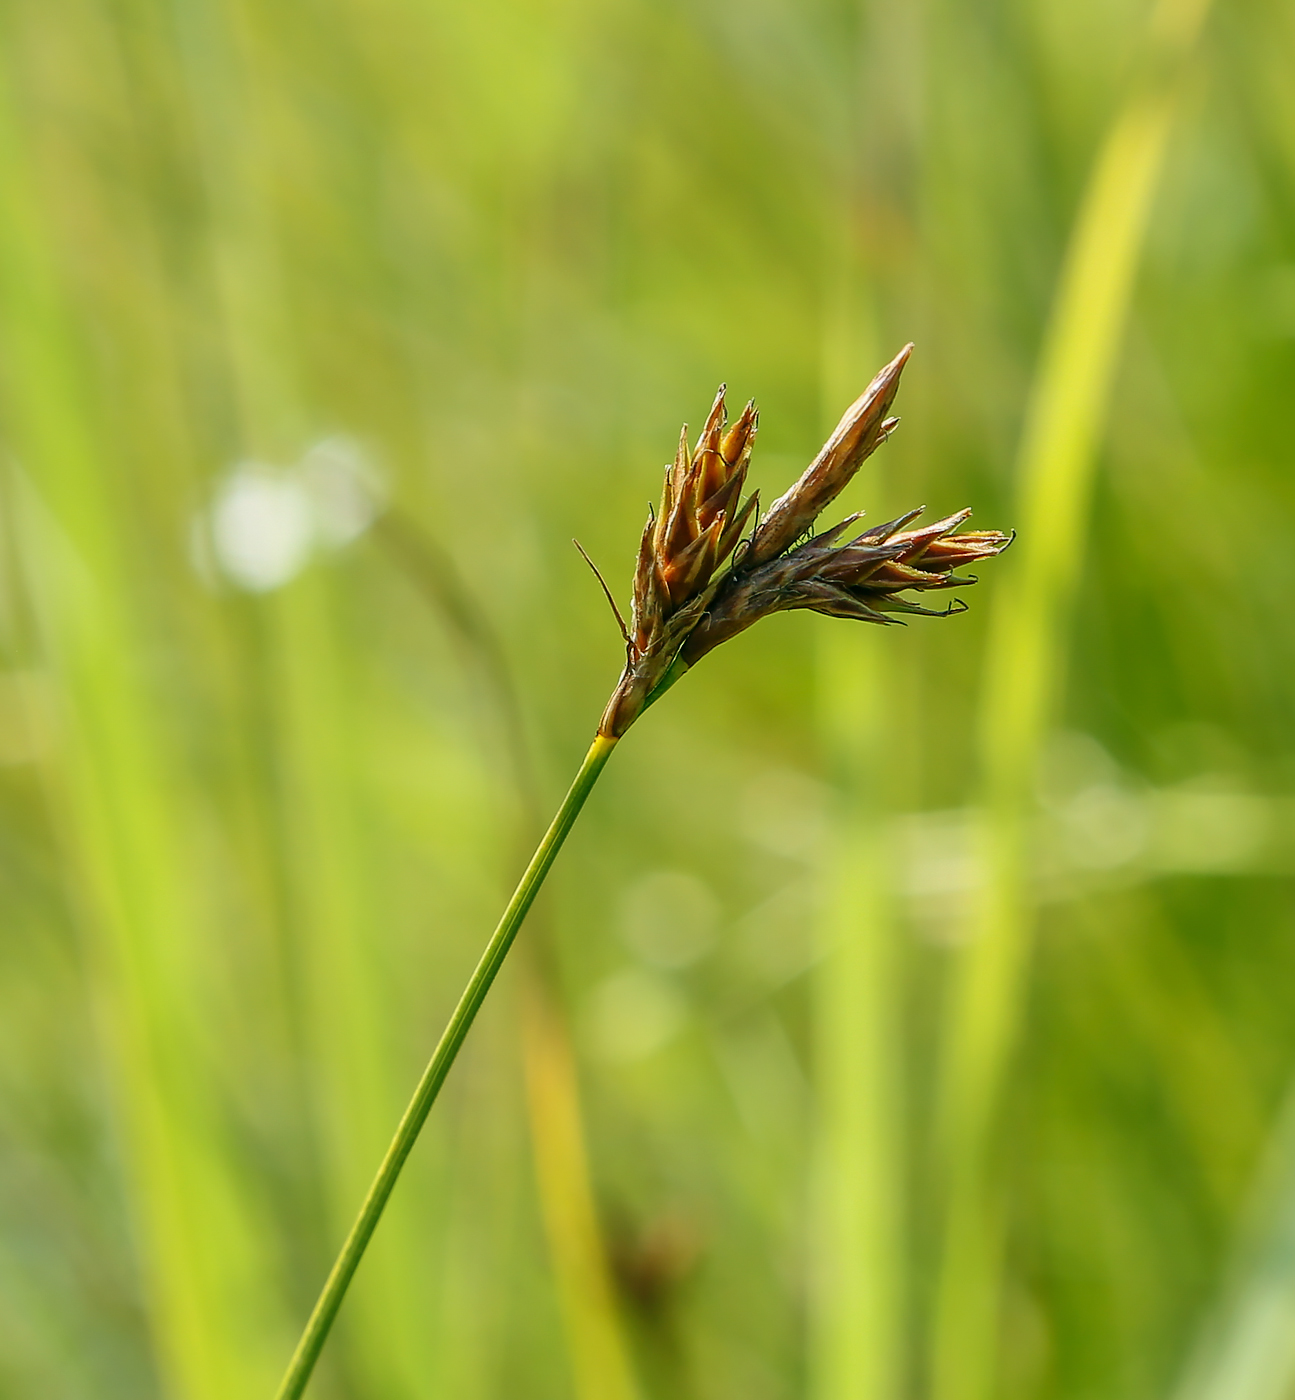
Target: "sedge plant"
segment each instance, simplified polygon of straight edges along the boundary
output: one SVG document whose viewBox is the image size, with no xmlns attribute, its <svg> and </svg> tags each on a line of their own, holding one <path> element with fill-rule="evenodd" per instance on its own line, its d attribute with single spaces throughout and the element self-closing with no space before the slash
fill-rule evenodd
<svg viewBox="0 0 1295 1400">
<path fill-rule="evenodd" d="M 536 896 L 614 748 L 640 716 L 710 651 L 775 611 L 804 610 L 880 624 L 902 620 L 902 615 L 948 616 L 966 608 L 957 598 L 942 610 L 924 607 L 905 594 L 952 590 L 976 582 L 958 568 L 1001 553 L 1011 537 L 995 531 L 957 533 L 970 514 L 966 509 L 921 528 L 910 528 L 923 508 L 856 533 L 860 512 L 817 534 L 816 521 L 899 423 L 889 413 L 912 345 L 893 358 L 845 413 L 814 461 L 761 518 L 757 493 L 742 497 L 759 418 L 753 402 L 729 425 L 722 385 L 693 449 L 683 429 L 674 463 L 667 467 L 660 507 L 650 512 L 637 553 L 630 624 L 626 625 L 608 589 L 626 647 L 626 661 L 583 762 L 498 923 L 434 1051 L 307 1323 L 279 1391 L 279 1400 L 302 1396 L 333 1322 L 413 1145 Z"/>
</svg>

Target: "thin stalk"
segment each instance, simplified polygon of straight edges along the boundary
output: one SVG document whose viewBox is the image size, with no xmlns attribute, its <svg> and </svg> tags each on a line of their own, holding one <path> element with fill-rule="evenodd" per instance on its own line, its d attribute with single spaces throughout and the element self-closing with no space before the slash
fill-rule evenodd
<svg viewBox="0 0 1295 1400">
<path fill-rule="evenodd" d="M 333 1322 L 404 1165 L 475 1018 L 543 882 L 617 741 L 601 734 L 594 739 L 558 811 L 522 877 L 455 1010 L 405 1112 L 355 1222 L 323 1288 L 279 1389 L 278 1400 L 295 1400 L 303 1394 Z"/>
<path fill-rule="evenodd" d="M 593 1189 L 570 1026 L 551 967 L 552 941 L 533 932 L 523 959 L 521 1043 L 537 1188 L 578 1400 L 636 1400 L 638 1390 L 612 1282 Z M 492 701 L 520 813 L 519 847 L 532 838 L 544 818 L 518 693 L 500 640 L 441 545 L 396 511 L 388 511 L 375 524 L 375 531 L 459 641 L 467 668 L 475 672 Z M 533 929 L 539 910 L 530 915 Z"/>
</svg>

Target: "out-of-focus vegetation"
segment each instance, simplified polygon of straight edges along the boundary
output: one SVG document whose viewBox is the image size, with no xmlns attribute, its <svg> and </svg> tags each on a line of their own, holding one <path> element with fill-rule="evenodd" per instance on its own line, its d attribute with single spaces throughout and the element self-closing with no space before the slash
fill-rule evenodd
<svg viewBox="0 0 1295 1400">
<path fill-rule="evenodd" d="M 0 14 L 0 382 L 5 420 L 0 512 L 0 1396 L 209 1399 L 268 1396 L 413 1083 L 520 867 L 519 851 L 579 760 L 620 662 L 618 636 L 570 536 L 576 534 L 624 597 L 642 516 L 684 417 L 698 424 L 719 380 L 763 409 L 754 483 L 776 496 L 878 365 L 911 337 L 899 432 L 850 495 L 878 521 L 920 502 L 1031 530 L 970 595 L 969 616 L 880 631 L 805 615 L 776 617 L 698 667 L 621 745 L 437 1108 L 354 1287 L 316 1383 L 320 1396 L 897 1400 L 898 1396 L 1278 1400 L 1295 1386 L 1295 1096 L 1295 646 L 1291 387 L 1295 356 L 1295 13 L 1282 0 L 1027 3 L 489 3 L 9 0 Z"/>
</svg>

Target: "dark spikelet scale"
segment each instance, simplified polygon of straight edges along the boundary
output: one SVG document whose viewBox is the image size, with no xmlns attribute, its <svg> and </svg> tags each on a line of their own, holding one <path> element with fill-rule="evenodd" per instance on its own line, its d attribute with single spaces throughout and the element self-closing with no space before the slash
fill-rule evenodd
<svg viewBox="0 0 1295 1400">
<path fill-rule="evenodd" d="M 800 609 L 880 624 L 897 621 L 895 614 L 947 615 L 964 609 L 958 598 L 942 609 L 927 609 L 903 594 L 951 590 L 977 581 L 959 568 L 1000 553 L 1012 538 L 996 531 L 956 532 L 972 513 L 966 509 L 923 527 L 909 529 L 922 509 L 851 535 L 857 514 L 816 535 L 811 533 L 819 514 L 841 493 L 867 457 L 885 442 L 899 421 L 887 415 L 912 348 L 907 345 L 849 408 L 815 460 L 758 524 L 743 548 L 737 547 L 757 511 L 757 496 L 742 497 L 759 416 L 750 402 L 734 424 L 727 426 L 724 387 L 720 388 L 694 449 L 689 449 L 685 428 L 673 464 L 666 469 L 660 509 L 649 517 L 641 539 L 634 580 L 632 617 L 625 669 L 600 723 L 600 733 L 619 738 L 663 686 L 715 647 L 772 612 Z"/>
<path fill-rule="evenodd" d="M 632 617 L 625 670 L 600 725 L 602 733 L 618 735 L 634 720 L 678 654 L 683 641 L 702 616 L 718 584 L 720 570 L 727 563 L 757 505 L 757 497 L 742 498 L 758 417 L 754 404 L 749 402 L 733 426 L 727 427 L 724 386 L 720 387 L 694 449 L 690 451 L 685 427 L 673 464 L 666 468 L 661 505 L 645 526 L 635 572 Z"/>
</svg>

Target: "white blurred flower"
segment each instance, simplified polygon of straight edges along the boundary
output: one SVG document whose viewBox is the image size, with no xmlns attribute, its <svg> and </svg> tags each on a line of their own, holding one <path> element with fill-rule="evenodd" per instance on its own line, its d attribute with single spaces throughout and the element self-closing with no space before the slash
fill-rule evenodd
<svg viewBox="0 0 1295 1400">
<path fill-rule="evenodd" d="M 298 470 L 310 498 L 318 540 L 327 547 L 340 548 L 362 535 L 377 517 L 385 501 L 384 485 L 372 459 L 359 443 L 345 436 L 330 436 L 313 445 L 302 457 Z"/>
<path fill-rule="evenodd" d="M 210 505 L 196 515 L 191 531 L 191 556 L 195 569 L 206 579 L 219 575 L 248 592 L 266 592 L 286 584 L 301 571 L 317 548 L 340 549 L 365 533 L 380 512 L 385 500 L 384 482 L 371 457 L 358 442 L 343 436 L 330 436 L 312 445 L 295 465 L 284 468 L 253 460 L 240 461 L 219 481 Z"/>
<path fill-rule="evenodd" d="M 209 529 L 215 564 L 234 584 L 249 591 L 262 592 L 277 588 L 292 578 L 304 564 L 310 552 L 313 530 L 311 501 L 301 482 L 291 475 L 261 463 L 250 461 L 239 464 L 223 481 L 209 511 Z"/>
</svg>

